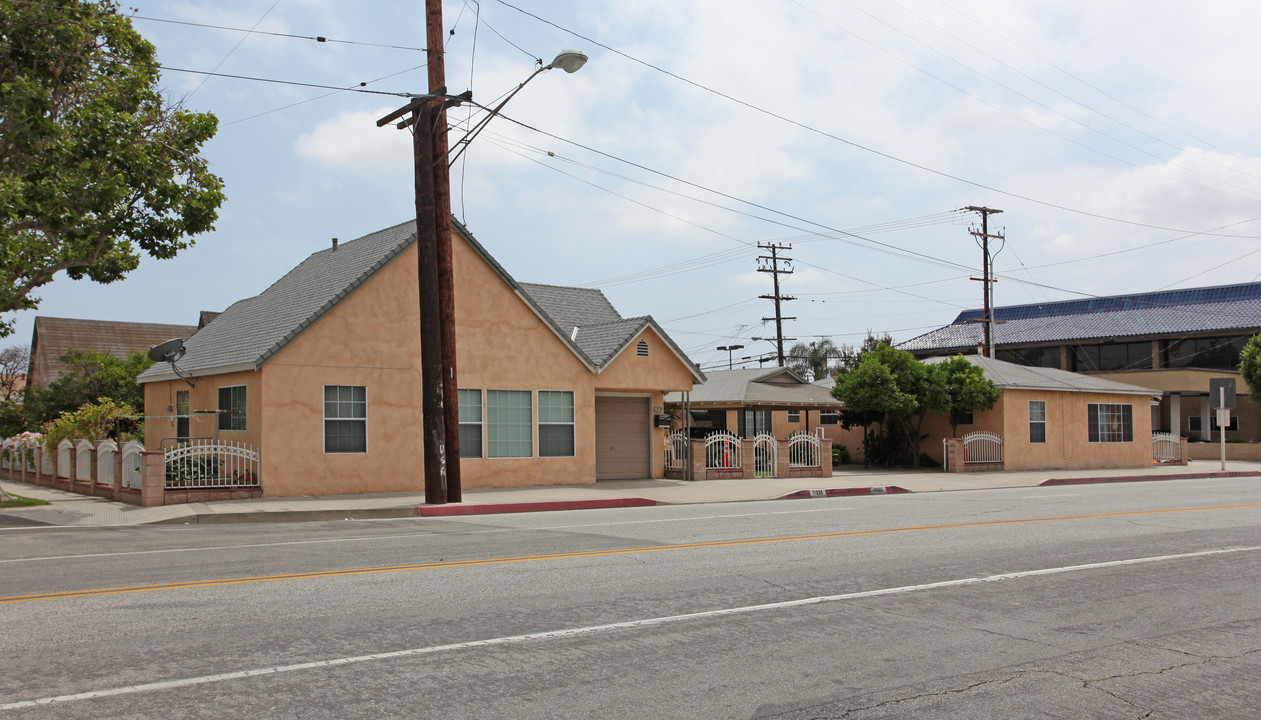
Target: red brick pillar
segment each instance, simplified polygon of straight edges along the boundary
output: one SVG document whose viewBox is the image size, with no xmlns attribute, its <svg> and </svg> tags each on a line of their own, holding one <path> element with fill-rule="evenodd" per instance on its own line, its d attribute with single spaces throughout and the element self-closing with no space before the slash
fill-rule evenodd
<svg viewBox="0 0 1261 720">
<path fill-rule="evenodd" d="M 90 467 L 89 480 L 91 486 L 95 490 L 99 477 L 99 450 L 97 446 L 93 445 L 90 451 L 89 458 Z"/>
<path fill-rule="evenodd" d="M 741 456 L 741 478 L 750 479 L 756 477 L 756 467 L 755 440 L 748 438 L 740 438 Z"/>
<path fill-rule="evenodd" d="M 706 469 L 705 442 L 703 439 L 691 439 L 691 458 L 690 465 L 691 471 L 690 478 L 697 481 L 707 479 Z"/>
<path fill-rule="evenodd" d="M 1186 466 L 1189 460 L 1188 439 L 1181 436 L 1180 441 L 1179 460 L 1177 464 Z"/>
<path fill-rule="evenodd" d="M 120 445 L 116 444 L 116 448 L 113 458 L 113 486 L 116 500 L 121 492 L 123 485 L 123 455 Z"/>
<path fill-rule="evenodd" d="M 832 449 L 832 440 L 825 437 L 820 440 L 820 478 L 831 478 L 833 474 Z"/>
<path fill-rule="evenodd" d="M 776 440 L 777 447 L 775 476 L 779 478 L 787 478 L 791 476 L 790 463 L 790 440 L 786 438 Z"/>
<path fill-rule="evenodd" d="M 946 445 L 945 460 L 945 468 L 947 472 L 965 472 L 965 455 L 964 440 L 961 438 L 950 438 L 945 440 Z"/>
<path fill-rule="evenodd" d="M 141 491 L 141 506 L 157 506 L 165 504 L 165 460 L 164 453 L 160 451 L 144 451 L 140 453 L 142 474 Z"/>
</svg>

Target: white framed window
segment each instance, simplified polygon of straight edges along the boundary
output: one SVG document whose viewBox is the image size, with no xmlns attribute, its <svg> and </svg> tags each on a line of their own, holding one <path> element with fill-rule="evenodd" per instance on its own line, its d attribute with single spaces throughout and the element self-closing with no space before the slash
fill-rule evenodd
<svg viewBox="0 0 1261 720">
<path fill-rule="evenodd" d="M 799 423 L 801 420 L 800 410 L 788 410 L 787 413 L 787 421 L 790 423 Z"/>
<path fill-rule="evenodd" d="M 533 456 L 533 426 L 532 395 L 531 391 L 507 390 L 486 390 L 486 441 L 487 458 L 516 458 Z"/>
<path fill-rule="evenodd" d="M 458 389 L 459 446 L 459 458 L 482 458 L 483 420 L 482 391 L 478 389 Z"/>
<path fill-rule="evenodd" d="M 218 387 L 218 405 L 217 426 L 219 430 L 238 431 L 246 431 L 246 386 L 242 385 L 235 386 Z"/>
<path fill-rule="evenodd" d="M 366 415 L 366 386 L 324 385 L 324 453 L 367 453 Z"/>
<path fill-rule="evenodd" d="M 575 453 L 574 426 L 575 420 L 574 393 L 570 391 L 551 391 L 539 390 L 538 395 L 538 413 L 539 457 L 573 457 Z"/>
<path fill-rule="evenodd" d="M 820 425 L 836 425 L 840 424 L 839 410 L 821 410 L 819 420 Z"/>
<path fill-rule="evenodd" d="M 1132 404 L 1088 403 L 1088 441 L 1104 443 L 1133 442 Z"/>
<path fill-rule="evenodd" d="M 1046 405 L 1045 401 L 1029 401 L 1029 439 L 1030 443 L 1046 443 Z"/>
</svg>

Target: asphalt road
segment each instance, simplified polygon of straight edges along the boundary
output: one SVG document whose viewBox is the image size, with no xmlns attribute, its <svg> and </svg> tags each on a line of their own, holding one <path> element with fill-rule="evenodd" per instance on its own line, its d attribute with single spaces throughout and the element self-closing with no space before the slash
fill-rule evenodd
<svg viewBox="0 0 1261 720">
<path fill-rule="evenodd" d="M 8 718 L 985 718 L 1256 718 L 1261 695 L 1261 483 L 1245 478 L 431 519 L 277 525 L 0 529 L 0 717 Z"/>
</svg>

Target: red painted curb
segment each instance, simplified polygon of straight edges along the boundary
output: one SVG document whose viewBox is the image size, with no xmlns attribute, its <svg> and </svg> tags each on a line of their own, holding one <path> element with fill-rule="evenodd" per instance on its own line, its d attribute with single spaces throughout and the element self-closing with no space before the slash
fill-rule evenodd
<svg viewBox="0 0 1261 720">
<path fill-rule="evenodd" d="M 781 496 L 780 499 L 796 499 L 820 497 L 839 497 L 896 494 L 910 493 L 907 489 L 897 486 L 874 486 L 872 487 L 842 488 L 803 490 L 797 491 Z"/>
<path fill-rule="evenodd" d="M 1226 472 L 1191 473 L 1148 475 L 1120 476 L 1089 477 L 1081 478 L 1053 478 L 1042 481 L 1038 486 L 1053 486 L 1121 482 L 1131 482 L 1165 480 L 1183 479 L 1247 477 L 1261 477 L 1261 472 L 1255 471 L 1228 471 Z"/>
<path fill-rule="evenodd" d="M 493 504 L 416 506 L 412 516 L 432 517 L 552 511 L 656 506 L 656 501 L 644 498 L 609 499 Z"/>
</svg>

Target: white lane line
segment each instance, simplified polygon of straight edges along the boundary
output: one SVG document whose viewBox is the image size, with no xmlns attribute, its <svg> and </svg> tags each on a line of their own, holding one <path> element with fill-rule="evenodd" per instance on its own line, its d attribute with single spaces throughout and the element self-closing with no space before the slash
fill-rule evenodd
<svg viewBox="0 0 1261 720">
<path fill-rule="evenodd" d="M 247 678 L 433 654 L 466 649 L 516 644 L 524 642 L 566 638 L 611 631 L 645 628 L 686 621 L 729 616 L 842 601 L 903 594 L 922 591 L 1097 569 L 1118 567 L 1261 550 L 1261 546 L 1246 546 L 1159 556 L 1153 556 L 1008 573 L 794 600 L 597 625 L 369 654 L 154 682 L 18 701 L 0 704 L 1 711 L 183 688 Z"/>
<path fill-rule="evenodd" d="M 95 558 L 243 549 L 368 541 L 427 538 L 526 531 L 551 531 L 595 527 L 680 522 L 809 513 L 848 510 L 852 508 L 840 507 L 802 510 L 720 515 L 693 516 L 674 518 L 546 526 L 540 527 L 510 527 L 437 533 L 415 533 L 391 535 L 363 536 L 263 543 L 129 551 L 4 559 L 0 559 L 0 564 L 58 560 L 91 559 Z M 461 520 L 468 521 L 470 516 L 462 516 Z"/>
<path fill-rule="evenodd" d="M 1059 497 L 1080 497 L 1080 494 L 1070 493 L 1058 493 L 1060 494 L 1032 495 L 1022 496 L 1021 499 L 1039 499 Z"/>
</svg>

